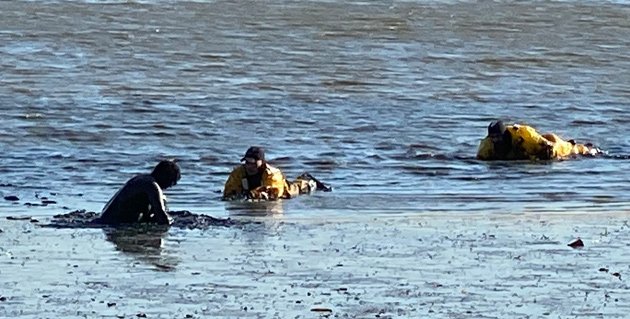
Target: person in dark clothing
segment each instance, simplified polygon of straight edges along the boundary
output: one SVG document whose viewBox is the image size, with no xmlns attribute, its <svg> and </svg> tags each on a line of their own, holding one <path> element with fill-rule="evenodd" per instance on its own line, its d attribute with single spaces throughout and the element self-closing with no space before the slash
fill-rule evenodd
<svg viewBox="0 0 630 319">
<path fill-rule="evenodd" d="M 162 191 L 174 185 L 180 180 L 181 176 L 180 169 L 175 162 L 167 160 L 162 160 L 154 169 L 151 174 L 144 174 L 138 175 L 130 179 L 110 200 L 105 206 L 100 217 L 94 222 L 99 223 L 112 225 L 134 223 L 152 223 L 164 225 L 169 225 L 170 221 L 165 204 L 165 197 Z"/>
</svg>

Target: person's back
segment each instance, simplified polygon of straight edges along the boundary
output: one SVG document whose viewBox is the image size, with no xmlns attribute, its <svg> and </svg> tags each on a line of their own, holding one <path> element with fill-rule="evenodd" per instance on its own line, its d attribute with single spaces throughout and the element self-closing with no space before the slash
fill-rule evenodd
<svg viewBox="0 0 630 319">
<path fill-rule="evenodd" d="M 602 152 L 591 144 L 577 144 L 572 140 L 566 141 L 555 134 L 550 133 L 542 135 L 530 126 L 515 124 L 506 126 L 500 121 L 495 121 L 490 124 L 488 128 L 488 135 L 481 141 L 476 158 L 483 160 L 545 160 L 560 159 L 575 155 L 596 155 Z"/>
<path fill-rule="evenodd" d="M 181 177 L 180 170 L 176 163 L 170 161 L 161 161 L 154 169 L 151 174 L 144 174 L 138 175 L 130 179 L 110 200 L 105 206 L 100 217 L 94 222 L 98 223 L 111 225 L 142 222 L 162 224 L 166 225 L 170 224 L 170 219 L 166 211 L 165 198 L 162 190 L 174 186 Z"/>
<path fill-rule="evenodd" d="M 142 174 L 134 177 L 127 182 L 110 200 L 103 209 L 100 219 L 101 223 L 111 224 L 134 223 L 144 221 L 151 221 L 151 216 L 160 224 L 169 223 L 163 217 L 163 212 L 166 212 L 165 199 L 162 190 L 151 175 L 147 174 Z"/>
</svg>

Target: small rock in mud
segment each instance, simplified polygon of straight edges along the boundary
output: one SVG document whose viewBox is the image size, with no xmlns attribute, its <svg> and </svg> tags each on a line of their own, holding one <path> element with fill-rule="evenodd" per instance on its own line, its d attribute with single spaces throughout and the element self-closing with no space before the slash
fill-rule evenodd
<svg viewBox="0 0 630 319">
<path fill-rule="evenodd" d="M 46 205 L 51 204 L 57 204 L 57 202 L 53 200 L 44 199 L 43 201 L 42 199 L 42 204 Z"/>
<path fill-rule="evenodd" d="M 33 203 L 28 202 L 24 203 L 24 205 L 29 207 L 34 206 L 44 206 L 43 204 Z"/>
<path fill-rule="evenodd" d="M 166 265 L 158 263 L 157 264 L 156 262 L 155 267 L 162 270 L 170 271 L 175 269 L 174 267 L 170 265 Z M 168 285 L 168 284 L 169 283 L 165 284 Z"/>
<path fill-rule="evenodd" d="M 584 247 L 584 245 L 583 241 L 579 238 L 567 245 L 575 249 Z"/>
<path fill-rule="evenodd" d="M 8 201 L 19 201 L 19 198 L 17 196 L 11 195 L 9 196 L 5 196 L 4 199 Z"/>
<path fill-rule="evenodd" d="M 7 216 L 6 219 L 9 220 L 17 221 L 20 220 L 31 220 L 32 217 L 30 216 Z"/>
<path fill-rule="evenodd" d="M 314 312 L 326 312 L 331 313 L 333 312 L 332 309 L 328 308 L 318 307 L 314 307 L 316 308 L 311 308 L 311 311 Z"/>
</svg>

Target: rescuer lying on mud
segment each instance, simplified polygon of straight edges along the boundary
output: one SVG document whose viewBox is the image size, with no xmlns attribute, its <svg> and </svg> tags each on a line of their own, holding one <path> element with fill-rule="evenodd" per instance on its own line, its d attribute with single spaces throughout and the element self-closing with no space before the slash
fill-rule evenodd
<svg viewBox="0 0 630 319">
<path fill-rule="evenodd" d="M 488 136 L 483 139 L 480 144 L 478 149 L 477 158 L 481 160 L 544 160 L 561 159 L 576 155 L 595 156 L 603 153 L 600 149 L 589 143 L 585 144 L 579 144 L 572 140 L 565 141 L 556 134 L 550 133 L 541 135 L 533 128 L 529 126 L 516 124 L 506 126 L 502 121 L 494 121 L 488 127 Z"/>
<path fill-rule="evenodd" d="M 269 200 L 286 199 L 295 197 L 301 194 L 309 193 L 316 190 L 330 191 L 332 189 L 325 185 L 306 172 L 301 175 L 293 182 L 287 181 L 281 171 L 267 163 L 265 159 L 264 149 L 260 147 L 252 146 L 246 152 L 241 161 L 244 163 L 238 166 L 232 171 L 225 184 L 223 195 L 224 200 L 242 199 Z"/>
</svg>

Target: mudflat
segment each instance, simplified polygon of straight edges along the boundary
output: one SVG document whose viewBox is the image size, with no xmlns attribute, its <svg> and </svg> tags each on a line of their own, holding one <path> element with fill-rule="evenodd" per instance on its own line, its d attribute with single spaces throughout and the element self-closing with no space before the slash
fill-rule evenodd
<svg viewBox="0 0 630 319">
<path fill-rule="evenodd" d="M 114 229 L 78 228 L 57 229 L 38 226 L 42 221 L 0 219 L 0 316 L 27 318 L 139 318 L 317 318 L 321 317 L 342 318 L 559 318 L 624 318 L 630 306 L 630 291 L 626 282 L 630 261 L 626 248 L 630 238 L 627 214 L 526 214 L 441 214 L 327 216 L 321 219 L 285 216 L 281 215 L 238 219 L 256 222 L 194 230 L 175 227 L 169 229 L 129 228 Z M 574 249 L 567 245 L 579 237 L 584 243 L 584 248 Z"/>
</svg>

